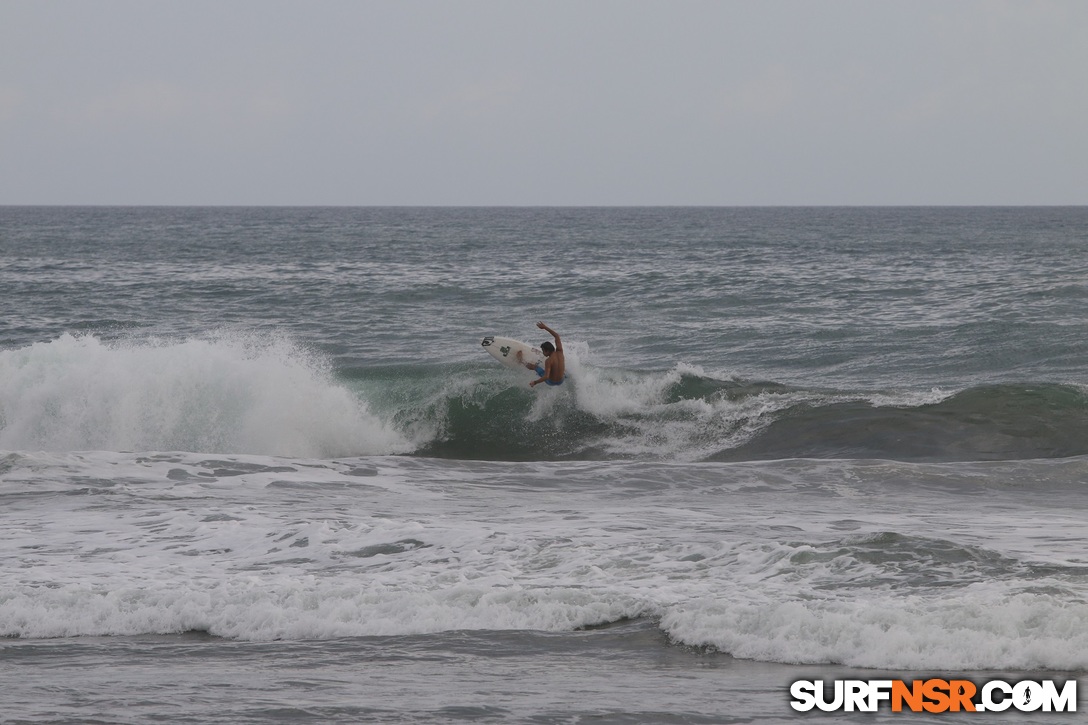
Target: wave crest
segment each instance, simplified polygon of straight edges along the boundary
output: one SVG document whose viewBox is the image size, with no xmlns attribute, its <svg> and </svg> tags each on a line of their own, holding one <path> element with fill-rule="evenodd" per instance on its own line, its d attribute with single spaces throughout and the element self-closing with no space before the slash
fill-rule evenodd
<svg viewBox="0 0 1088 725">
<path fill-rule="evenodd" d="M 683 364 L 659 372 L 592 366 L 576 348 L 568 356 L 569 383 L 558 388 L 530 390 L 528 373 L 485 364 L 416 364 L 335 372 L 327 359 L 284 338 L 221 333 L 180 341 L 150 339 L 105 342 L 92 335 L 71 336 L 0 353 L 0 448 L 11 450 L 160 450 L 312 457 L 409 453 L 440 458 L 492 460 L 632 460 L 731 461 L 806 458 L 837 459 L 885 459 L 916 462 L 1057 458 L 1088 454 L 1088 393 L 1079 387 L 1049 383 L 990 385 L 958 391 L 836 391 L 745 380 Z"/>
<path fill-rule="evenodd" d="M 0 352 L 0 447 L 11 450 L 165 450 L 219 453 L 237 452 L 305 457 L 391 453 L 410 450 L 406 440 L 370 412 L 365 404 L 335 380 L 320 359 L 287 340 L 225 333 L 202 339 L 104 342 L 92 335 L 63 337 L 16 350 Z"/>
</svg>

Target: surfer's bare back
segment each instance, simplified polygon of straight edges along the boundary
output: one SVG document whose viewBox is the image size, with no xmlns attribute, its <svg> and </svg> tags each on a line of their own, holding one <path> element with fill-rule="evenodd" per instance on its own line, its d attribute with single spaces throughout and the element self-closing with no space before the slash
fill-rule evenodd
<svg viewBox="0 0 1088 725">
<path fill-rule="evenodd" d="M 521 352 L 517 352 L 517 359 L 529 369 L 534 370 L 540 377 L 530 383 L 530 387 L 534 387 L 538 384 L 545 383 L 550 386 L 557 386 L 562 384 L 565 378 L 565 359 L 561 339 L 558 333 L 543 322 L 538 322 L 537 327 L 546 331 L 552 335 L 555 341 L 554 345 L 550 341 L 546 341 L 541 344 L 541 349 L 545 358 L 543 366 L 532 363 L 524 363 Z"/>
</svg>

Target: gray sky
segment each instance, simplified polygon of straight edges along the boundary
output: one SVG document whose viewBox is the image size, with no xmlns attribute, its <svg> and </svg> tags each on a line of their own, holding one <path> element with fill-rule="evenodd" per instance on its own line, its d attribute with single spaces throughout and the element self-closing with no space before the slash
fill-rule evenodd
<svg viewBox="0 0 1088 725">
<path fill-rule="evenodd" d="M 130 0 L 0 0 L 0 204 L 660 205 L 931 204 L 1088 204 L 1088 3 L 1084 0 L 660 0 L 387 0 Z"/>
</svg>

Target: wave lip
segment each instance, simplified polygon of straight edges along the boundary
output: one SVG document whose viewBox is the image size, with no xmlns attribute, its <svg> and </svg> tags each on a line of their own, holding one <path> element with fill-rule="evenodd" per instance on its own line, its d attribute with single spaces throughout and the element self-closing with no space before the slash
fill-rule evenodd
<svg viewBox="0 0 1088 725">
<path fill-rule="evenodd" d="M 408 452 L 412 447 L 403 437 L 371 413 L 365 404 L 336 382 L 320 359 L 285 339 L 222 333 L 203 338 L 174 341 L 152 339 L 106 343 L 94 336 L 64 335 L 54 341 L 0 353 L 0 448 L 11 450 L 159 450 L 320 457 Z"/>
</svg>

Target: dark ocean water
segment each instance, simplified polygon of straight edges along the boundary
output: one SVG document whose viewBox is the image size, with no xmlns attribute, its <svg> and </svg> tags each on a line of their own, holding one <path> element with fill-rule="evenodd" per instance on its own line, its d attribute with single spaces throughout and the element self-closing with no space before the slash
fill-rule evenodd
<svg viewBox="0 0 1088 725">
<path fill-rule="evenodd" d="M 788 683 L 821 675 L 907 678 L 918 673 L 1076 677 L 1088 668 L 1088 483 L 1088 208 L 627 209 L 5 208 L 0 213 L 0 511 L 0 679 L 7 722 L 226 722 L 435 721 L 773 722 L 789 718 Z M 529 389 L 530 376 L 498 366 L 479 345 L 486 334 L 542 341 L 539 319 L 562 332 L 569 380 L 559 388 Z"/>
</svg>

